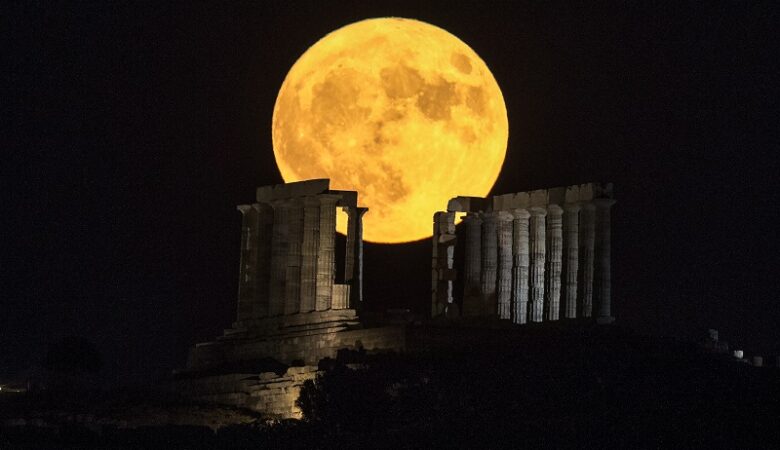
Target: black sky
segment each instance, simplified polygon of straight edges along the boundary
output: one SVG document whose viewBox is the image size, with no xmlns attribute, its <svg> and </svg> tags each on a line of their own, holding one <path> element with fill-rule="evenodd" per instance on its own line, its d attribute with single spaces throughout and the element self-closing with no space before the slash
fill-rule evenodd
<svg viewBox="0 0 780 450">
<path fill-rule="evenodd" d="M 619 322 L 640 332 L 698 338 L 709 327 L 719 328 L 722 337 L 749 351 L 780 354 L 777 215 L 778 107 L 776 48 L 778 8 L 747 2 L 645 2 L 590 5 L 501 3 L 458 6 L 452 2 L 340 2 L 167 5 L 112 2 L 61 4 L 23 1 L 4 12 L 2 127 L 2 230 L 0 304 L 0 374 L 26 368 L 42 356 L 47 344 L 71 333 L 95 340 L 116 373 L 123 375 L 163 373 L 183 364 L 188 346 L 221 333 L 233 319 L 237 278 L 240 217 L 234 205 L 251 201 L 255 186 L 281 182 L 271 150 L 270 123 L 276 93 L 292 63 L 316 40 L 336 28 L 364 18 L 392 15 L 419 19 L 444 28 L 466 42 L 487 62 L 503 91 L 509 115 L 510 137 L 506 161 L 493 194 L 603 180 L 615 182 L 618 203 L 613 210 L 613 299 Z M 428 242 L 399 246 L 366 246 L 366 301 L 426 308 L 428 300 Z"/>
</svg>

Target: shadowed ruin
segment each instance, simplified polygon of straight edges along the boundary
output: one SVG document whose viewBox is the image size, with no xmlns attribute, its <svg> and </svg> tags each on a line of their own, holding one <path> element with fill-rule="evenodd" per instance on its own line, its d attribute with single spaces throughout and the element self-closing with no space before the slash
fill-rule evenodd
<svg viewBox="0 0 780 450">
<path fill-rule="evenodd" d="M 258 188 L 255 203 L 237 206 L 243 217 L 236 322 L 214 341 L 198 344 L 191 351 L 186 369 L 178 374 L 177 389 L 194 399 L 249 408 L 274 417 L 301 417 L 295 403 L 303 383 L 321 373 L 317 365 L 325 358 L 336 358 L 340 351 L 404 351 L 418 354 L 438 347 L 437 353 L 459 350 L 474 334 L 445 319 L 445 328 L 383 326 L 368 327 L 358 317 L 362 304 L 362 218 L 367 209 L 359 206 L 357 192 L 330 190 L 327 178 Z M 610 208 L 613 203 L 611 185 L 588 184 L 483 198 L 457 197 L 449 202 L 448 211 L 436 213 L 433 240 L 432 318 L 484 317 L 505 320 L 507 325 L 595 316 L 598 323 L 611 323 L 610 292 Z M 344 253 L 336 252 L 336 208 L 343 208 L 349 217 Z M 489 326 L 478 340 L 487 344 L 510 331 Z M 455 213 L 467 212 L 462 229 L 455 231 Z M 459 242 L 466 248 L 456 253 Z"/>
<path fill-rule="evenodd" d="M 231 328 L 214 341 L 197 344 L 190 352 L 186 370 L 179 374 L 187 379 L 179 382 L 179 389 L 198 399 L 247 407 L 282 417 L 295 417 L 299 413 L 293 404 L 303 380 L 314 378 L 317 363 L 324 358 L 335 358 L 339 350 L 399 350 L 403 348 L 404 337 L 402 329 L 394 327 L 364 328 L 357 317 L 362 301 L 362 218 L 368 209 L 358 206 L 357 192 L 330 190 L 328 178 L 257 188 L 256 202 L 236 207 L 242 215 L 242 230 L 237 317 Z M 348 214 L 348 229 L 343 261 L 339 261 L 336 249 L 336 208 L 341 208 Z M 273 370 L 285 366 L 294 366 L 279 374 Z"/>
</svg>

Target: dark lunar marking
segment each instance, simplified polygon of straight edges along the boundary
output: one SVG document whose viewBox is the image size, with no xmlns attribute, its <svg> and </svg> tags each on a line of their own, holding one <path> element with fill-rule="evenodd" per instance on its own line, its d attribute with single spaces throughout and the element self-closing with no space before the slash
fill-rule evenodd
<svg viewBox="0 0 780 450">
<path fill-rule="evenodd" d="M 451 64 L 463 74 L 469 74 L 471 71 L 471 65 L 468 57 L 464 54 L 455 52 L 457 53 L 452 53 L 451 58 Z"/>
<path fill-rule="evenodd" d="M 342 128 L 348 124 L 357 123 L 366 119 L 370 113 L 370 109 L 357 106 L 357 101 L 360 95 L 359 82 L 360 74 L 353 70 L 343 69 L 332 72 L 322 83 L 313 86 L 312 115 L 315 119 L 315 130 L 320 129 L 325 133 L 323 137 L 329 136 L 332 128 Z"/>
<path fill-rule="evenodd" d="M 387 96 L 392 99 L 409 98 L 419 93 L 423 84 L 423 80 L 417 71 L 402 65 L 383 68 L 380 72 L 382 86 Z"/>
<path fill-rule="evenodd" d="M 459 129 L 459 134 L 460 140 L 464 142 L 469 144 L 473 143 L 476 139 L 476 135 L 471 126 L 466 126 Z"/>
<path fill-rule="evenodd" d="M 468 92 L 466 98 L 466 103 L 468 107 L 476 113 L 480 114 L 484 113 L 487 101 L 485 93 L 483 89 L 479 87 L 469 87 Z"/>
<path fill-rule="evenodd" d="M 442 120 L 450 118 L 451 106 L 458 103 L 458 99 L 456 95 L 455 85 L 440 78 L 436 84 L 425 84 L 422 93 L 416 103 L 424 115 L 434 120 Z"/>
<path fill-rule="evenodd" d="M 393 201 L 399 201 L 408 195 L 408 190 L 403 183 L 402 176 L 400 172 L 392 167 L 384 163 L 380 165 L 383 173 L 382 182 L 383 193 L 385 194 L 387 198 Z"/>
</svg>

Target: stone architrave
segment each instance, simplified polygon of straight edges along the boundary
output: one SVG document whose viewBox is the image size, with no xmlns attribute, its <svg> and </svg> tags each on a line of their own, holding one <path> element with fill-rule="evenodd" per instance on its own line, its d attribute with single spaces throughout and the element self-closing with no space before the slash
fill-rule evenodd
<svg viewBox="0 0 780 450">
<path fill-rule="evenodd" d="M 277 200 L 272 202 L 273 210 L 273 227 L 271 243 L 271 265 L 270 272 L 268 316 L 275 316 L 284 314 L 285 304 L 287 266 L 287 256 L 289 229 L 288 217 L 290 208 L 288 202 L 284 200 Z"/>
<path fill-rule="evenodd" d="M 339 195 L 323 194 L 318 196 L 320 201 L 319 244 L 319 250 L 317 262 L 316 311 L 323 311 L 331 308 L 333 291 L 333 287 L 335 276 L 335 234 L 336 212 L 336 204 L 340 197 Z"/>
<path fill-rule="evenodd" d="M 597 263 L 595 273 L 598 299 L 597 320 L 600 323 L 612 323 L 614 319 L 611 314 L 611 226 L 610 211 L 616 200 L 609 198 L 599 198 L 592 200 L 596 208 L 596 224 L 595 257 Z"/>
<path fill-rule="evenodd" d="M 257 234 L 256 283 L 256 292 L 255 301 L 253 305 L 252 314 L 252 318 L 262 318 L 268 316 L 269 284 L 270 280 L 271 260 L 271 241 L 273 229 L 273 210 L 270 205 L 263 203 L 256 203 L 251 206 L 256 210 L 258 221 Z"/>
<path fill-rule="evenodd" d="M 257 214 L 255 210 L 249 205 L 238 205 L 237 209 L 242 215 L 242 224 L 240 266 L 238 298 L 237 319 L 239 321 L 245 320 L 251 318 L 252 312 L 252 308 L 256 295 L 256 279 L 255 275 L 256 271 L 257 254 L 256 247 L 256 238 L 258 225 Z"/>
<path fill-rule="evenodd" d="M 476 315 L 480 314 L 479 297 L 481 282 L 481 232 L 482 220 L 478 213 L 469 213 L 464 217 L 465 231 L 465 259 L 464 264 L 465 278 L 462 311 L 464 316 Z"/>
<path fill-rule="evenodd" d="M 577 288 L 579 259 L 579 217 L 580 205 L 575 203 L 564 203 L 563 228 L 564 239 L 563 246 L 563 251 L 564 255 L 563 264 L 563 282 L 564 316 L 568 319 L 572 319 L 577 317 Z"/>
<path fill-rule="evenodd" d="M 481 283 L 480 287 L 481 307 L 481 313 L 484 315 L 495 315 L 496 311 L 496 299 L 497 267 L 497 248 L 498 244 L 497 231 L 497 219 L 496 214 L 492 212 L 482 213 L 481 240 Z"/>
<path fill-rule="evenodd" d="M 527 323 L 528 316 L 529 282 L 528 278 L 529 274 L 529 219 L 530 215 L 528 211 L 524 209 L 517 209 L 513 211 L 514 218 L 513 225 L 513 263 L 512 286 L 512 322 L 518 324 L 523 324 Z"/>
<path fill-rule="evenodd" d="M 546 289 L 546 315 L 545 319 L 549 321 L 557 321 L 560 317 L 561 282 L 562 264 L 562 248 L 563 244 L 562 225 L 562 217 L 563 211 L 561 207 L 555 204 L 551 204 L 547 206 L 548 215 L 547 213 L 546 260 L 546 269 L 545 273 L 546 279 L 545 285 Z"/>
<path fill-rule="evenodd" d="M 529 241 L 530 251 L 529 277 L 530 303 L 530 321 L 535 322 L 541 322 L 543 318 L 545 286 L 546 233 L 545 232 L 545 217 L 547 213 L 546 209 L 539 207 L 529 208 L 530 216 L 530 237 Z"/>
<path fill-rule="evenodd" d="M 512 270 L 513 266 L 513 217 L 511 213 L 504 211 L 496 212 L 497 220 L 497 239 L 498 251 L 497 286 L 497 296 L 498 318 L 507 320 L 511 319 Z"/>
<path fill-rule="evenodd" d="M 363 207 L 346 207 L 345 209 L 348 215 L 348 224 L 346 240 L 345 277 L 345 282 L 351 286 L 350 291 L 350 296 L 349 307 L 354 309 L 359 307 L 362 303 L 362 286 L 363 264 L 363 226 L 362 224 L 363 216 L 369 208 Z"/>
<path fill-rule="evenodd" d="M 304 198 L 303 210 L 303 231 L 301 253 L 300 286 L 300 305 L 299 309 L 301 313 L 314 311 L 316 307 L 317 265 L 317 258 L 319 246 L 320 206 L 320 200 L 315 196 L 309 196 Z"/>
<path fill-rule="evenodd" d="M 594 258 L 595 236 L 595 207 L 591 202 L 582 203 L 582 208 L 580 212 L 579 241 L 579 270 L 578 295 L 580 310 L 580 317 L 587 318 L 592 318 L 593 294 Z"/>
</svg>

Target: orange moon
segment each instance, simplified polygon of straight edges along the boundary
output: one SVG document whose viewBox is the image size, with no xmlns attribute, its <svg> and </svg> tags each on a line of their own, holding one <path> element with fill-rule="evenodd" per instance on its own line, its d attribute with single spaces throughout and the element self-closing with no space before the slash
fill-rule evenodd
<svg viewBox="0 0 780 450">
<path fill-rule="evenodd" d="M 358 190 L 360 202 L 370 209 L 364 217 L 364 239 L 371 242 L 398 243 L 413 241 L 432 236 L 432 213 L 445 209 L 449 199 L 457 195 L 486 196 L 497 178 L 505 157 L 508 135 L 508 122 L 505 104 L 499 86 L 483 60 L 465 43 L 441 28 L 416 20 L 396 18 L 380 18 L 360 21 L 331 32 L 308 49 L 291 68 L 280 89 L 273 112 L 272 133 L 275 157 L 283 179 L 287 182 L 316 178 L 331 178 L 331 189 Z M 346 231 L 345 222 L 340 215 L 336 229 L 342 233 Z"/>
</svg>

